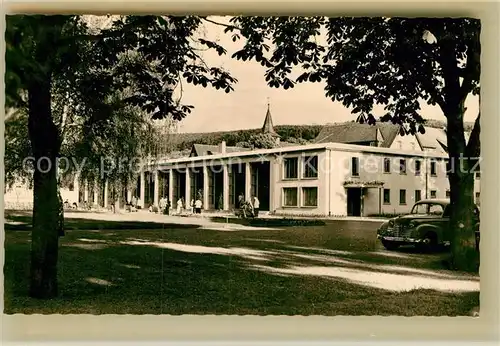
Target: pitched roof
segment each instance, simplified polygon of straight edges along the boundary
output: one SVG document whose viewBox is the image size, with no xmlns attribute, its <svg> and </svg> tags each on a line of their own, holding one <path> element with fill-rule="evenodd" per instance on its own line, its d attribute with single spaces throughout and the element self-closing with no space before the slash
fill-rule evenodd
<svg viewBox="0 0 500 346">
<path fill-rule="evenodd" d="M 190 155 L 189 154 L 190 157 L 197 156 L 205 156 L 209 155 L 220 154 L 221 153 L 220 146 L 216 145 L 197 144 L 193 144 Z M 233 146 L 226 146 L 226 153 L 230 153 L 247 151 L 251 150 L 248 148 L 239 147 Z"/>
<path fill-rule="evenodd" d="M 349 144 L 355 144 L 378 141 L 377 134 L 379 130 L 383 140 L 380 146 L 383 147 L 390 147 L 399 132 L 399 125 L 384 123 L 377 123 L 374 125 L 362 124 L 355 122 L 351 122 L 347 123 L 325 125 L 316 138 L 314 143 L 324 143 L 329 142 Z"/>
</svg>

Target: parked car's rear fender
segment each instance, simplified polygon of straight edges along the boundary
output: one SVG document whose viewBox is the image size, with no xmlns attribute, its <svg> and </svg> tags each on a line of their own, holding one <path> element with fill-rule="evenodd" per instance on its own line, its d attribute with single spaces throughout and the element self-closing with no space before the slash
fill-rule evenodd
<svg viewBox="0 0 500 346">
<path fill-rule="evenodd" d="M 438 243 L 442 241 L 442 232 L 441 228 L 431 225 L 422 225 L 417 228 L 417 230 L 418 234 L 421 239 L 425 239 L 428 234 L 432 234 L 435 238 Z"/>
</svg>

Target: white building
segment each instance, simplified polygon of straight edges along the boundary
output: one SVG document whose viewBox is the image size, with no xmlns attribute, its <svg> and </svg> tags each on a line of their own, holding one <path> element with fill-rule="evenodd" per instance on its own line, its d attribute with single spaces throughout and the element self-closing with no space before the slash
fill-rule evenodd
<svg viewBox="0 0 500 346">
<path fill-rule="evenodd" d="M 293 145 L 281 141 L 277 148 L 254 150 L 227 146 L 223 141 L 219 146 L 194 144 L 189 157 L 164 160 L 151 167 L 146 167 L 139 177 L 135 191 L 124 191 L 117 206 L 123 207 L 125 199 L 130 201 L 132 195 L 136 194 L 143 208 L 158 204 L 160 197 L 168 197 L 173 206 L 180 197 L 188 203 L 201 193 L 203 200 L 203 209 L 231 211 L 237 207 L 239 194 L 248 199 L 252 196 L 258 196 L 261 210 L 276 214 L 336 216 L 362 216 L 406 213 L 416 201 L 426 198 L 449 198 L 449 185 L 446 169 L 446 136 L 441 129 L 427 129 L 426 134 L 400 136 L 398 125 L 380 123 L 375 126 L 353 123 L 325 126 L 314 143 L 305 145 Z M 64 199 L 83 201 L 106 207 L 111 203 L 106 189 L 93 190 L 87 184 L 81 186 L 81 191 L 62 191 Z M 17 190 L 7 192 L 5 199 L 29 200 Z M 262 132 L 273 132 L 271 115 L 268 109 Z M 479 176 L 476 172 L 475 197 L 478 204 L 480 191 Z M 28 198 L 32 201 L 32 191 Z"/>
</svg>

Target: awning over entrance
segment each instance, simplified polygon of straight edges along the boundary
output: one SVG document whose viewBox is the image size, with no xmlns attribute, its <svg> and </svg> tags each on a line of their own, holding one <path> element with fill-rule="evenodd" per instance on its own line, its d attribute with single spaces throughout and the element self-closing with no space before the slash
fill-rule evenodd
<svg viewBox="0 0 500 346">
<path fill-rule="evenodd" d="M 384 182 L 380 181 L 345 181 L 343 185 L 344 185 L 345 188 L 379 188 L 384 186 Z"/>
</svg>

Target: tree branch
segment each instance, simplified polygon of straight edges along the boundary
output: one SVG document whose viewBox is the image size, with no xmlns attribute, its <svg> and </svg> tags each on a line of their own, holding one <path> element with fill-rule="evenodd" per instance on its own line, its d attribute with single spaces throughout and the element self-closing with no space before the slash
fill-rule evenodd
<svg viewBox="0 0 500 346">
<path fill-rule="evenodd" d="M 465 152 L 465 156 L 471 158 L 476 158 L 480 156 L 480 113 L 479 113 L 475 121 L 473 129 L 470 135 L 469 140 L 466 146 Z"/>
<path fill-rule="evenodd" d="M 465 99 L 472 90 L 474 81 L 476 79 L 475 72 L 477 68 L 474 53 L 471 48 L 468 48 L 467 55 L 467 63 L 465 68 L 460 70 L 463 80 L 462 84 L 460 88 L 460 95 L 461 99 Z"/>
<path fill-rule="evenodd" d="M 201 19 L 205 21 L 213 24 L 216 25 L 228 28 L 235 29 L 241 31 L 241 28 L 238 27 L 230 24 L 226 24 L 217 22 L 213 20 L 209 19 L 206 17 L 201 17 Z"/>
</svg>

